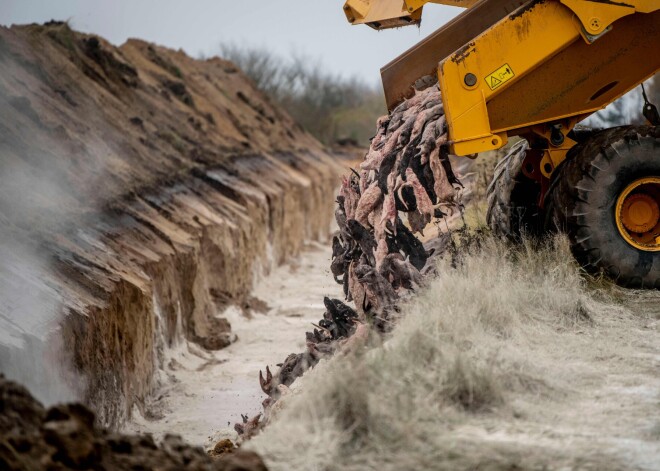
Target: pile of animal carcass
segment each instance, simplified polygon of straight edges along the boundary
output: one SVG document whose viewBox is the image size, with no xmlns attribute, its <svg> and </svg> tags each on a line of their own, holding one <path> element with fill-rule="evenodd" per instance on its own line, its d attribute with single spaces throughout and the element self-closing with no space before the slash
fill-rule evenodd
<svg viewBox="0 0 660 471">
<path fill-rule="evenodd" d="M 333 238 L 333 258 L 331 269 L 336 281 L 343 285 L 346 301 L 355 303 L 356 310 L 340 300 L 324 298 L 326 313 L 313 332 L 307 332 L 307 351 L 289 355 L 274 376 L 267 367 L 265 376 L 260 372 L 261 389 L 269 396 L 264 402 L 265 418 L 243 416 L 243 423 L 234 425 L 242 440 L 250 438 L 270 419 L 280 396 L 288 394 L 288 386 L 309 368 L 340 349 L 349 349 L 364 342 L 371 330 L 386 332 L 391 326 L 398 302 L 419 288 L 435 265 L 429 261 L 433 253 L 414 234 L 422 232 L 432 220 L 441 218 L 459 208 L 462 185 L 452 170 L 447 147 L 447 131 L 440 91 L 436 85 L 415 94 L 401 104 L 389 115 L 378 119 L 377 132 L 359 170 L 344 178 L 337 199 L 336 219 L 340 233 Z M 402 212 L 406 215 L 407 225 L 401 217 Z"/>
</svg>

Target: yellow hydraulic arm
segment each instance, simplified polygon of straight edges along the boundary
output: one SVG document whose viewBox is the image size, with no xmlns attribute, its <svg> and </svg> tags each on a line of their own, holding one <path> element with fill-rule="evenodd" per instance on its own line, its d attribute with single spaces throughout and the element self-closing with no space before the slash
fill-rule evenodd
<svg viewBox="0 0 660 471">
<path fill-rule="evenodd" d="M 465 155 L 504 146 L 508 134 L 517 135 L 529 130 L 546 138 L 558 152 L 549 163 L 553 169 L 572 145 L 564 136 L 580 120 L 605 106 L 656 72 L 660 67 L 660 1 L 632 0 L 630 4 L 582 0 L 548 0 L 529 3 L 500 21 L 439 63 L 438 75 L 455 154 Z"/>
<path fill-rule="evenodd" d="M 413 83 L 424 75 L 437 74 L 445 106 L 452 154 L 466 155 L 503 147 L 509 135 L 520 135 L 548 143 L 540 167 L 543 174 L 548 177 L 574 143 L 566 136 L 576 123 L 595 111 L 604 107 L 658 71 L 660 67 L 660 0 L 480 0 L 448 24 L 382 69 L 382 73 L 388 107 L 392 108 L 413 93 Z M 373 25 L 376 12 L 383 16 L 385 7 L 401 6 L 401 0 L 348 0 L 347 15 L 359 12 L 353 6 L 360 4 L 370 6 L 352 21 Z M 403 8 L 413 8 L 411 14 L 416 15 L 425 2 L 406 0 Z M 468 6 L 468 2 L 451 1 L 433 1 L 439 3 Z M 388 18 L 382 17 L 376 22 L 389 26 Z"/>
</svg>

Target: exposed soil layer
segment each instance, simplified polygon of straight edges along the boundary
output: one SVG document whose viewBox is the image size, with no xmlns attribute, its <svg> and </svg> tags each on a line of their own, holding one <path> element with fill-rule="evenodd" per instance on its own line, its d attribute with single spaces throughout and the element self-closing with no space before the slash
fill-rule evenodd
<svg viewBox="0 0 660 471">
<path fill-rule="evenodd" d="M 206 454 L 201 448 L 191 447 L 175 435 L 167 435 L 159 445 L 150 436 L 124 435 L 111 433 L 95 425 L 95 415 L 82 404 L 61 405 L 46 409 L 23 387 L 6 379 L 0 374 L 0 467 L 4 470 L 48 470 L 80 469 L 113 470 L 155 469 L 166 470 L 229 470 L 263 471 L 267 469 L 260 457 L 253 452 L 238 450 L 233 450 L 221 455 L 215 459 Z"/>
<path fill-rule="evenodd" d="M 57 301 L 57 311 L 65 315 L 60 332 L 73 367 L 85 377 L 84 400 L 95 408 L 102 423 L 116 425 L 124 421 L 134 406 L 143 409 L 156 385 L 164 350 L 183 338 L 212 351 L 227 346 L 232 339 L 229 321 L 214 314 L 225 305 L 247 303 L 254 276 L 298 253 L 306 240 L 326 237 L 332 215 L 332 196 L 340 168 L 318 143 L 260 93 L 232 63 L 216 58 L 202 61 L 189 58 L 185 54 L 132 39 L 117 49 L 98 37 L 76 33 L 63 23 L 0 28 L 0 152 L 2 156 L 0 199 L 3 240 L 18 240 L 47 264 L 29 283 L 33 293 L 46 292 Z M 20 340 L 19 347 L 0 347 L 0 371 L 9 368 L 29 336 L 21 326 L 6 331 Z M 21 278 L 21 265 L 3 267 L 2 278 Z"/>
</svg>

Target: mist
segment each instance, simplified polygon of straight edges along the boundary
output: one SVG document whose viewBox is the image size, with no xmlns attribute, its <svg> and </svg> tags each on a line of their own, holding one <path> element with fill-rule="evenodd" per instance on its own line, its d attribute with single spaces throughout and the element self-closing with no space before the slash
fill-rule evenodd
<svg viewBox="0 0 660 471">
<path fill-rule="evenodd" d="M 58 402 L 80 399 L 82 395 L 82 381 L 72 370 L 59 331 L 59 326 L 65 312 L 65 303 L 54 271 L 52 246 L 55 233 L 73 222 L 70 215 L 77 207 L 71 185 L 62 175 L 60 157 L 65 150 L 53 147 L 46 152 L 39 146 L 37 139 L 24 139 L 18 130 L 0 125 L 0 373 L 27 386 L 39 400 L 48 405 Z M 27 99 L 15 95 L 0 81 L 0 122 L 13 122 L 18 129 L 23 119 L 39 120 L 39 116 Z M 3 74 L 9 75 L 13 67 L 3 62 Z M 30 113 L 20 113 L 16 107 L 29 107 Z"/>
</svg>

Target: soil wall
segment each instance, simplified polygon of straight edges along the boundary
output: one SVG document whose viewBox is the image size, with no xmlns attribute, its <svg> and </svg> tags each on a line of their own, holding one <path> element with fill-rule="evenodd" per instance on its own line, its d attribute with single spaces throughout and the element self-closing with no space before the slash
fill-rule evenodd
<svg viewBox="0 0 660 471">
<path fill-rule="evenodd" d="M 227 303 L 248 306 L 254 278 L 299 252 L 305 239 L 325 238 L 331 224 L 333 195 L 341 168 L 331 155 L 255 88 L 234 65 L 221 59 L 195 60 L 182 53 L 132 39 L 117 49 L 98 37 L 76 33 L 63 23 L 5 28 L 0 28 L 0 206 L 2 250 L 15 253 L 17 245 L 41 262 L 37 268 L 19 262 L 0 269 L 0 278 L 29 279 L 27 296 L 17 295 L 10 311 L 5 301 L 14 294 L 0 292 L 10 340 L 0 345 L 0 370 L 17 369 L 31 338 L 59 344 L 58 362 L 69 364 L 85 380 L 80 392 L 106 425 L 119 425 L 135 406 L 142 409 L 157 386 L 164 350 L 186 339 L 208 349 L 224 348 L 233 339 L 228 321 L 215 315 Z M 36 293 L 44 293 L 43 310 L 25 301 Z M 50 362 L 57 353 L 46 347 Z M 26 318 L 37 317 L 26 329 Z"/>
</svg>

